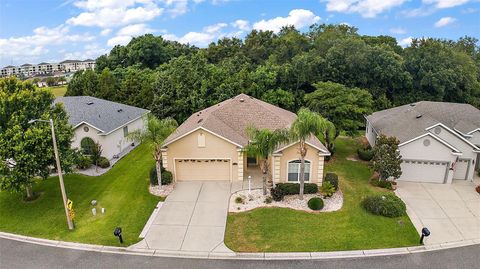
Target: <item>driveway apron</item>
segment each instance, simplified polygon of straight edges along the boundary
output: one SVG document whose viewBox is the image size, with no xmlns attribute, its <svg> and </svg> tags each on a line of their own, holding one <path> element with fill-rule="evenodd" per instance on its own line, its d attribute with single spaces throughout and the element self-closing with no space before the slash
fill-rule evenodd
<svg viewBox="0 0 480 269">
<path fill-rule="evenodd" d="M 202 251 L 209 252 L 218 247 L 223 247 L 223 242 L 226 224 L 228 206 L 230 194 L 230 181 L 192 181 L 190 182 L 181 182 L 177 183 L 174 190 L 167 198 L 164 202 L 145 237 L 145 242 L 148 248 L 153 249 L 180 251 Z"/>
</svg>

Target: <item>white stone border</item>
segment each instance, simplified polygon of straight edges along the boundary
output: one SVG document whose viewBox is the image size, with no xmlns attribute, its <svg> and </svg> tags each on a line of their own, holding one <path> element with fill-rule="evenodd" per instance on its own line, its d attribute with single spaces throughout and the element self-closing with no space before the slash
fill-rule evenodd
<svg viewBox="0 0 480 269">
<path fill-rule="evenodd" d="M 480 239 L 459 241 L 432 245 L 398 248 L 361 250 L 345 251 L 319 252 L 295 252 L 239 253 L 205 252 L 181 251 L 155 250 L 142 250 L 125 247 L 117 247 L 78 243 L 44 239 L 13 234 L 10 233 L 0 232 L 0 238 L 46 246 L 97 252 L 106 253 L 134 255 L 185 258 L 218 259 L 249 260 L 309 260 L 328 259 L 351 258 L 371 257 L 393 255 L 402 255 L 440 250 L 475 245 L 480 244 Z"/>
</svg>

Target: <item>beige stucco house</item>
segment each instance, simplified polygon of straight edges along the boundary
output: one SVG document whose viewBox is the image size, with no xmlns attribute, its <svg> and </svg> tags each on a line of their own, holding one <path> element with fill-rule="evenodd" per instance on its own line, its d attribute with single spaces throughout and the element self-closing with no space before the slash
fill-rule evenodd
<svg viewBox="0 0 480 269">
<path fill-rule="evenodd" d="M 179 126 L 176 131 L 167 138 L 163 146 L 163 166 L 172 173 L 175 181 L 214 180 L 242 181 L 248 174 L 259 174 L 259 161 L 254 157 L 248 156 L 244 151 L 249 142 L 246 132 L 246 127 L 253 126 L 260 128 L 277 129 L 289 127 L 297 116 L 293 113 L 244 94 L 235 97 L 195 113 Z M 282 182 L 299 182 L 299 165 L 298 143 L 293 143 L 279 147 L 273 155 L 269 157 L 271 177 L 275 183 Z M 326 147 L 315 137 L 311 137 L 308 141 L 308 152 L 306 158 L 306 178 L 309 182 L 322 184 L 324 170 L 324 157 L 330 155 Z"/>
<path fill-rule="evenodd" d="M 480 169 L 480 110 L 468 104 L 423 101 L 376 112 L 366 117 L 366 136 L 370 144 L 374 147 L 378 134 L 397 137 L 400 141 L 399 148 L 403 161 L 401 165 L 402 175 L 398 180 L 437 183 L 450 183 L 454 180 L 472 180 L 476 169 Z"/>
<path fill-rule="evenodd" d="M 71 147 L 81 149 L 82 141 L 89 139 L 99 143 L 102 147 L 102 155 L 110 160 L 121 156 L 135 145 L 127 136 L 131 132 L 144 129 L 147 115 L 150 112 L 147 110 L 114 102 L 88 96 L 74 96 L 70 97 L 60 97 L 55 100 L 56 103 L 63 103 L 65 109 L 69 117 L 69 122 L 72 126 L 74 130 L 74 136 Z"/>
</svg>

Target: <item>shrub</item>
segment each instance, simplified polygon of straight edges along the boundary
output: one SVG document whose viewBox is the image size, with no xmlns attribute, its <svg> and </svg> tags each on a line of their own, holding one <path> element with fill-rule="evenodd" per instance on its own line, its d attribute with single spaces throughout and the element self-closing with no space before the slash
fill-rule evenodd
<svg viewBox="0 0 480 269">
<path fill-rule="evenodd" d="M 77 162 L 76 164 L 79 169 L 86 169 L 92 166 L 93 163 L 90 157 L 85 155 L 82 155 L 78 157 Z"/>
<path fill-rule="evenodd" d="M 371 184 L 378 187 L 390 190 L 393 190 L 392 181 L 384 180 L 378 179 L 380 178 L 376 178 L 371 180 Z"/>
<path fill-rule="evenodd" d="M 326 181 L 322 183 L 321 190 L 322 195 L 323 193 L 324 198 L 331 197 L 335 192 L 335 188 L 330 182 Z"/>
<path fill-rule="evenodd" d="M 393 194 L 378 194 L 369 196 L 365 198 L 362 202 L 362 206 L 369 212 L 376 215 L 381 215 L 387 217 L 398 217 L 402 216 L 406 214 L 406 206 L 404 202 L 399 198 Z"/>
<path fill-rule="evenodd" d="M 324 203 L 322 199 L 318 197 L 314 197 L 309 200 L 307 204 L 308 204 L 308 207 L 312 210 L 320 210 L 324 207 Z"/>
<path fill-rule="evenodd" d="M 328 182 L 329 182 L 335 187 L 335 191 L 338 190 L 339 183 L 338 182 L 338 175 L 334 173 L 327 173 L 325 177 L 325 181 Z"/>
<path fill-rule="evenodd" d="M 240 204 L 244 202 L 244 199 L 241 197 L 239 196 L 235 198 L 235 203 Z"/>
<path fill-rule="evenodd" d="M 283 195 L 292 195 L 299 194 L 300 188 L 300 184 L 298 183 L 279 183 L 275 186 L 282 191 Z M 318 192 L 318 186 L 314 183 L 305 183 L 304 186 L 304 194 L 313 194 Z"/>
<path fill-rule="evenodd" d="M 106 168 L 110 167 L 110 163 L 108 159 L 105 157 L 102 156 L 98 158 L 97 165 L 102 168 Z"/>
<path fill-rule="evenodd" d="M 272 197 L 268 196 L 266 197 L 264 202 L 267 204 L 271 204 L 272 202 Z"/>
<path fill-rule="evenodd" d="M 367 161 L 371 161 L 373 159 L 374 153 L 372 149 L 361 149 L 361 148 L 357 150 L 358 157 L 362 160 Z"/>
<path fill-rule="evenodd" d="M 479 193 L 480 195 L 480 186 L 479 184 L 476 188 L 477 193 Z"/>
<path fill-rule="evenodd" d="M 277 183 L 277 187 L 273 188 L 271 190 L 271 195 L 273 200 L 276 201 L 282 201 L 284 196 L 284 195 L 281 189 L 279 187 L 278 189 L 278 185 Z"/>
<path fill-rule="evenodd" d="M 162 177 L 161 181 L 162 185 L 168 185 L 172 183 L 173 181 L 173 176 L 171 172 L 166 170 L 162 167 L 161 171 L 162 173 Z M 155 166 L 151 168 L 150 173 L 150 184 L 154 186 L 159 184 L 158 183 L 157 176 L 156 168 Z"/>
</svg>

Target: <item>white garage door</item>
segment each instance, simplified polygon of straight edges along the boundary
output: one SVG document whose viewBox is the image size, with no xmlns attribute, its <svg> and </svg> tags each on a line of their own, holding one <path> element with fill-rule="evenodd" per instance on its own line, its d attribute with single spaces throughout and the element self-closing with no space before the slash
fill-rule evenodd
<svg viewBox="0 0 480 269">
<path fill-rule="evenodd" d="M 225 159 L 210 159 L 206 160 L 194 159 L 189 159 L 187 160 L 184 159 L 180 160 L 175 161 L 176 180 L 181 181 L 204 180 L 230 180 L 230 174 L 231 168 L 230 161 Z"/>
<path fill-rule="evenodd" d="M 440 183 L 444 183 L 448 164 L 447 162 L 437 161 L 422 161 L 404 160 L 401 165 L 402 172 L 402 176 L 398 180 L 419 182 Z"/>
<path fill-rule="evenodd" d="M 469 167 L 470 161 L 469 159 L 459 159 L 455 166 L 455 170 L 453 179 L 458 179 L 465 180 L 467 177 L 467 172 Z"/>
</svg>

